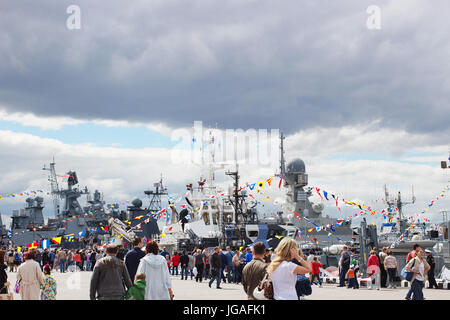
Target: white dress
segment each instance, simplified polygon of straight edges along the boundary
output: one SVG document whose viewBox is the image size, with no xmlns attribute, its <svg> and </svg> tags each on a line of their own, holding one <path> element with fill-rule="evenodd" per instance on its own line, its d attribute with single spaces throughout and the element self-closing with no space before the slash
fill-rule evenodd
<svg viewBox="0 0 450 320">
<path fill-rule="evenodd" d="M 168 268 L 166 259 L 160 255 L 155 255 L 151 252 L 141 259 L 136 273 L 144 273 L 146 276 L 146 287 L 145 300 L 170 300 L 170 296 L 168 290 L 171 286 L 171 281 Z"/>
</svg>

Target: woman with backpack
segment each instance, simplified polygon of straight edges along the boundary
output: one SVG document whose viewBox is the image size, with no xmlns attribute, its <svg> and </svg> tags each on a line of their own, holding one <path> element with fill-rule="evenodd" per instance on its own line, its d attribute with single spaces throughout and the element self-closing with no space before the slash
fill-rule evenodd
<svg viewBox="0 0 450 320">
<path fill-rule="evenodd" d="M 14 269 L 17 273 L 17 271 L 22 262 L 22 257 L 20 253 L 16 248 L 14 255 Z"/>
<path fill-rule="evenodd" d="M 298 300 L 296 289 L 297 277 L 298 274 L 306 274 L 312 271 L 310 266 L 305 259 L 300 258 L 296 240 L 289 238 L 283 238 L 275 250 L 276 256 L 272 261 L 268 267 L 267 272 L 271 278 L 273 286 L 274 300 Z M 295 258 L 295 263 L 291 261 Z"/>
<path fill-rule="evenodd" d="M 413 300 L 424 300 L 423 293 L 423 289 L 424 285 L 425 275 L 428 271 L 430 267 L 426 260 L 422 258 L 424 253 L 423 249 L 419 247 L 416 251 L 415 257 L 410 260 L 406 266 L 406 272 L 412 272 L 413 276 L 411 280 L 411 288 L 413 295 Z"/>
</svg>

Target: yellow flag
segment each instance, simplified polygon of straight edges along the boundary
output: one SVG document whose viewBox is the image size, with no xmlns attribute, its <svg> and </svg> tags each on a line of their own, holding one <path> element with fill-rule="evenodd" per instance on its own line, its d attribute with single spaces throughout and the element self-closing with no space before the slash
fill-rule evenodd
<svg viewBox="0 0 450 320">
<path fill-rule="evenodd" d="M 0 199 L 2 199 L 2 196 L 0 194 Z"/>
<path fill-rule="evenodd" d="M 162 238 L 166 236 L 165 232 L 164 232 L 159 236 Z"/>
<path fill-rule="evenodd" d="M 258 184 L 259 187 L 263 189 L 264 189 L 264 181 L 260 181 Z"/>
<path fill-rule="evenodd" d="M 21 247 L 19 245 L 17 248 L 18 252 L 21 252 Z"/>
<path fill-rule="evenodd" d="M 58 244 L 61 244 L 62 238 L 63 237 L 55 237 L 57 238 L 52 238 L 52 241 Z"/>
</svg>

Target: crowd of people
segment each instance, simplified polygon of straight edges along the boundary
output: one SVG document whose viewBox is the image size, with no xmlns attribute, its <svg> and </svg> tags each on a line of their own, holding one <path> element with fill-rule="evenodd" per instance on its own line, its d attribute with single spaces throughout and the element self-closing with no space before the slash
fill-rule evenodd
<svg viewBox="0 0 450 320">
<path fill-rule="evenodd" d="M 193 250 L 169 253 L 166 248 L 160 249 L 155 241 L 145 242 L 137 236 L 133 243 L 134 248 L 127 252 L 124 248 L 111 244 L 105 247 L 99 247 L 89 250 L 61 249 L 30 250 L 24 253 L 17 250 L 0 252 L 0 275 L 0 293 L 6 293 L 6 289 L 10 284 L 7 278 L 6 270 L 17 273 L 17 281 L 15 287 L 23 300 L 55 300 L 57 292 L 57 283 L 51 272 L 92 271 L 90 286 L 90 300 L 120 300 L 124 299 L 145 300 L 167 300 L 175 298 L 170 277 L 200 282 L 207 279 L 210 289 L 215 282 L 215 289 L 222 289 L 221 282 L 241 284 L 249 300 L 256 300 L 255 293 L 264 279 L 270 279 L 273 290 L 273 299 L 278 300 L 302 299 L 311 293 L 313 284 L 322 287 L 321 270 L 322 265 L 311 250 L 306 258 L 294 239 L 282 238 L 276 249 L 268 248 L 261 242 L 255 243 L 250 247 L 233 250 L 229 247 L 223 250 L 217 246 L 213 250 L 197 248 Z M 395 289 L 398 282 L 398 263 L 391 250 L 384 248 L 379 252 L 374 247 L 367 262 L 366 279 L 357 279 L 361 273 L 355 249 L 344 246 L 339 258 L 339 287 L 359 289 L 361 281 L 366 281 L 368 289 L 388 288 Z M 435 261 L 430 250 L 424 250 L 418 245 L 414 245 L 413 250 L 407 255 L 405 272 L 412 272 L 411 287 L 405 299 L 423 300 L 423 289 L 426 275 L 431 288 L 438 288 L 434 276 Z"/>
<path fill-rule="evenodd" d="M 435 260 L 430 249 L 423 250 L 418 244 L 415 244 L 412 251 L 406 257 L 404 272 L 409 272 L 413 273 L 410 288 L 405 298 L 407 300 L 424 300 L 423 291 L 425 281 L 428 277 L 429 287 L 439 289 L 435 279 Z M 366 272 L 369 278 L 365 279 L 368 289 L 373 289 L 374 285 L 377 289 L 384 288 L 396 289 L 399 278 L 398 262 L 396 257 L 393 255 L 393 251 L 385 247 L 379 252 L 374 248 L 370 251 L 370 255 L 367 262 L 367 268 Z M 339 287 L 344 287 L 347 281 L 347 288 L 359 288 L 358 280 L 359 266 L 358 267 L 355 251 L 353 248 L 348 253 L 348 249 L 345 245 L 341 252 L 339 263 Z"/>
</svg>

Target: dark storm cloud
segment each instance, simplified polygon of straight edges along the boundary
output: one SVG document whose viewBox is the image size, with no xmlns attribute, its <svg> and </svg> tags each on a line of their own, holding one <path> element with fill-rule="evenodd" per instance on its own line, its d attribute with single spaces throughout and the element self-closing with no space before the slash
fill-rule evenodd
<svg viewBox="0 0 450 320">
<path fill-rule="evenodd" d="M 3 1 L 0 16 L 0 105 L 14 111 L 28 111 L 45 116 L 64 115 L 82 119 L 105 119 L 160 122 L 173 126 L 187 126 L 197 119 L 224 128 L 279 128 L 291 132 L 314 126 L 337 126 L 380 119 L 383 126 L 400 127 L 419 132 L 448 129 L 448 94 L 450 86 L 447 76 L 449 70 L 448 57 L 450 52 L 447 14 L 450 4 L 446 1 L 338 1 L 332 4 L 327 1 L 255 1 L 251 0 L 131 1 Z M 382 29 L 377 31 L 366 29 L 366 8 L 374 3 L 382 8 Z M 82 30 L 68 31 L 65 26 L 67 17 L 66 8 L 74 3 L 81 7 Z"/>
</svg>

